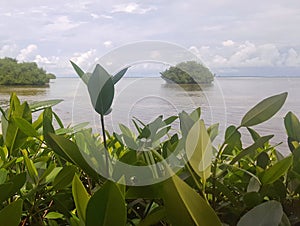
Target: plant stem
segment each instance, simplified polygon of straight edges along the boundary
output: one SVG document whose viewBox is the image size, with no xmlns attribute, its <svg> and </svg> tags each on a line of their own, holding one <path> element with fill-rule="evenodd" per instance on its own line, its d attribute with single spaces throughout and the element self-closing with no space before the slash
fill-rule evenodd
<svg viewBox="0 0 300 226">
<path fill-rule="evenodd" d="M 107 145 L 106 139 L 105 128 L 104 121 L 104 117 L 101 113 L 100 117 L 101 119 L 102 133 L 103 137 L 103 141 L 105 149 L 105 155 L 106 167 L 106 171 L 108 177 L 109 175 L 109 159 Z"/>
</svg>

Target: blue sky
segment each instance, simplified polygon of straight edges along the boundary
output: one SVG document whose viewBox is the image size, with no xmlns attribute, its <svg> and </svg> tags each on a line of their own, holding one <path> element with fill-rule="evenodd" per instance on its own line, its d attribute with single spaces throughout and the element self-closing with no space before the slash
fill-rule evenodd
<svg viewBox="0 0 300 226">
<path fill-rule="evenodd" d="M 300 75 L 300 0 L 254 0 L 250 1 L 236 0 L 194 0 L 184 1 L 180 0 L 164 1 L 160 0 L 148 1 L 132 1 L 114 0 L 110 1 L 68 0 L 63 1 L 53 0 L 28 0 L 24 1 L 14 0 L 2 0 L 0 10 L 0 57 L 8 56 L 16 58 L 20 61 L 35 61 L 41 67 L 59 76 L 70 76 L 74 74 L 68 60 L 72 59 L 85 70 L 95 63 L 100 57 L 119 46 L 134 42 L 139 42 L 145 40 L 157 40 L 177 44 L 188 49 L 198 56 L 206 65 L 219 75 L 226 75 L 244 73 L 241 75 L 259 75 L 259 68 L 263 68 L 266 74 L 274 74 L 285 75 L 289 73 Z"/>
</svg>

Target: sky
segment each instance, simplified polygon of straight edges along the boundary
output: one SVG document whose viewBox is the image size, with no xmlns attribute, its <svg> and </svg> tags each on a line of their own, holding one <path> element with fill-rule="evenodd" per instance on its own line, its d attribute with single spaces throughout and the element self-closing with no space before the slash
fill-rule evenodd
<svg viewBox="0 0 300 226">
<path fill-rule="evenodd" d="M 68 60 L 72 60 L 84 69 L 91 67 L 99 58 L 113 50 L 130 43 L 152 40 L 167 42 L 181 46 L 198 56 L 201 61 L 217 75 L 242 75 L 246 76 L 263 75 L 279 75 L 283 76 L 300 75 L 300 0 L 254 0 L 250 1 L 238 0 L 174 0 L 170 1 L 156 0 L 135 1 L 113 0 L 108 1 L 74 0 L 70 1 L 46 0 L 2 0 L 0 8 L 0 57 L 12 57 L 21 62 L 33 61 L 48 71 L 59 76 L 75 76 Z"/>
</svg>

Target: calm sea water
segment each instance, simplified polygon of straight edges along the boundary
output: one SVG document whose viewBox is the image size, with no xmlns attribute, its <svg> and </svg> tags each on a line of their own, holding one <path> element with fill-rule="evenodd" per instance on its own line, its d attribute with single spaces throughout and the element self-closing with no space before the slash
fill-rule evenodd
<svg viewBox="0 0 300 226">
<path fill-rule="evenodd" d="M 112 113 L 106 117 L 106 122 L 108 130 L 118 130 L 118 124 L 123 123 L 133 128 L 131 121 L 132 117 L 134 116 L 147 123 L 159 115 L 169 116 L 178 114 L 182 110 L 189 112 L 200 106 L 202 110 L 202 115 L 207 125 L 214 123 L 220 123 L 221 139 L 226 127 L 232 124 L 237 125 L 239 124 L 244 114 L 253 106 L 261 100 L 272 95 L 287 91 L 289 93 L 287 101 L 281 111 L 273 118 L 269 121 L 255 127 L 262 135 L 275 134 L 275 138 L 273 138 L 273 144 L 281 141 L 286 142 L 286 136 L 283 122 L 283 118 L 288 111 L 291 111 L 300 117 L 300 100 L 299 96 L 300 78 L 242 78 L 217 78 L 212 86 L 203 86 L 193 85 L 181 86 L 173 84 L 167 84 L 160 78 L 124 78 L 117 84 L 115 97 Z M 66 125 L 84 122 L 90 122 L 90 126 L 99 131 L 100 126 L 99 117 L 94 111 L 91 105 L 86 86 L 78 78 L 59 78 L 53 81 L 46 87 L 8 87 L 0 86 L 0 106 L 4 107 L 8 106 L 9 97 L 11 92 L 16 92 L 21 100 L 26 100 L 30 102 L 52 99 L 62 99 L 65 101 L 54 107 L 54 111 L 60 116 Z M 286 153 L 287 149 L 287 145 L 281 145 L 278 149 Z M 245 139 L 247 144 L 250 138 L 246 131 L 244 131 Z"/>
</svg>

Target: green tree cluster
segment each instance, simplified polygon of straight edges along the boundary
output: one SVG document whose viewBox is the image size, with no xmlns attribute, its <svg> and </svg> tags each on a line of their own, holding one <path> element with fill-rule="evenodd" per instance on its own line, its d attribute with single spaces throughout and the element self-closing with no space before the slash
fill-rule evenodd
<svg viewBox="0 0 300 226">
<path fill-rule="evenodd" d="M 214 78 L 214 76 L 210 70 L 208 68 L 201 64 L 195 61 L 189 61 L 185 62 L 181 62 L 175 66 L 173 66 L 166 70 L 160 73 L 162 78 L 168 82 L 173 82 L 179 84 L 190 84 L 201 83 L 205 83 L 209 84 L 213 82 Z"/>
<path fill-rule="evenodd" d="M 7 58 L 0 59 L 0 85 L 43 85 L 49 82 L 49 80 L 54 76 L 47 74 L 45 70 L 41 68 L 39 68 L 35 62 L 26 62 L 18 63 L 16 59 L 9 58 L 5 57 Z"/>
</svg>

